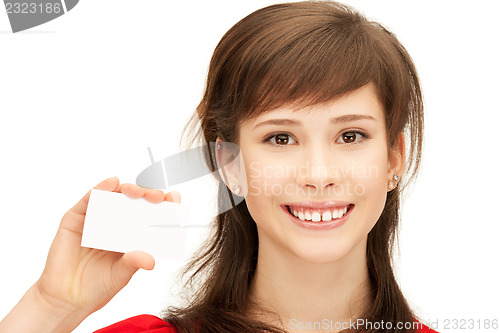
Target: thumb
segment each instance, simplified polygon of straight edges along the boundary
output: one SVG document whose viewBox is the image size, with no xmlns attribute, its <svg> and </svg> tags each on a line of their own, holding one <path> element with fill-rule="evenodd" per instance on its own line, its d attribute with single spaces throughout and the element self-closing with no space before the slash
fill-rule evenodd
<svg viewBox="0 0 500 333">
<path fill-rule="evenodd" d="M 94 187 L 96 189 L 111 191 L 115 191 L 119 184 L 119 180 L 117 176 L 113 176 L 101 182 Z"/>
<path fill-rule="evenodd" d="M 113 265 L 112 270 L 113 279 L 116 283 L 122 287 L 126 285 L 139 268 L 150 270 L 154 268 L 155 264 L 154 258 L 150 255 L 144 252 L 140 251 L 132 251 L 126 253 Z"/>
<path fill-rule="evenodd" d="M 126 252 L 119 261 L 119 265 L 124 265 L 122 267 L 134 272 L 140 268 L 148 270 L 152 270 L 155 265 L 155 261 L 154 257 L 149 254 L 145 252 L 136 250 L 137 251 Z"/>
</svg>

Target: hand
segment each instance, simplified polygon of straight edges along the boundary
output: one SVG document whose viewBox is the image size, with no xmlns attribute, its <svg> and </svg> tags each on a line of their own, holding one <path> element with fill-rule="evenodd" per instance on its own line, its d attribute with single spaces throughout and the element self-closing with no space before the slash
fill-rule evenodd
<svg viewBox="0 0 500 333">
<path fill-rule="evenodd" d="M 41 276 L 34 286 L 45 302 L 57 308 L 75 312 L 83 313 L 87 316 L 103 307 L 128 283 L 134 273 L 140 268 L 150 270 L 154 268 L 155 264 L 154 258 L 149 254 L 139 251 L 120 253 L 88 248 L 80 246 L 82 237 L 85 216 L 90 195 L 90 190 L 83 198 L 64 215 L 49 252 L 45 268 Z M 180 192 L 174 191 L 165 194 L 160 190 L 145 189 L 133 184 L 119 184 L 118 178 L 113 177 L 103 181 L 94 188 L 98 189 L 122 193 L 132 198 L 144 198 L 153 203 L 167 201 L 180 203 Z"/>
</svg>

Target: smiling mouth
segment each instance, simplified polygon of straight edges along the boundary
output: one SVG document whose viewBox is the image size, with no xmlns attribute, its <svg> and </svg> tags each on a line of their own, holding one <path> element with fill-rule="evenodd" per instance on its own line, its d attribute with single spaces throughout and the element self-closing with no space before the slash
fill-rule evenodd
<svg viewBox="0 0 500 333">
<path fill-rule="evenodd" d="M 325 222 L 339 220 L 345 215 L 349 213 L 354 207 L 354 204 L 349 204 L 343 207 L 332 209 L 322 209 L 300 208 L 293 208 L 287 205 L 286 206 L 286 210 L 290 215 L 303 221 L 316 222 Z"/>
</svg>

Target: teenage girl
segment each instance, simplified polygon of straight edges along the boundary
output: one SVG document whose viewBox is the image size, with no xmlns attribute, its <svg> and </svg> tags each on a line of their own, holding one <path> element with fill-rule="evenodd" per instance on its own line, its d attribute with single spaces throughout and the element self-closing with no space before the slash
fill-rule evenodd
<svg viewBox="0 0 500 333">
<path fill-rule="evenodd" d="M 231 28 L 217 45 L 210 64 L 204 96 L 186 129 L 192 141 L 215 143 L 207 146 L 206 161 L 219 181 L 219 208 L 227 204 L 222 200 L 233 195 L 245 198 L 228 211 L 222 211 L 212 222 L 213 232 L 187 267 L 191 278 L 186 286 L 195 288 L 185 307 L 167 309 L 162 316 L 140 315 L 101 329 L 99 333 L 120 332 L 351 332 L 433 332 L 421 323 L 409 306 L 394 276 L 390 258 L 398 225 L 401 191 L 415 176 L 419 166 L 423 128 L 423 104 L 418 76 L 410 56 L 394 35 L 378 23 L 369 21 L 351 8 L 332 1 L 308 1 L 273 5 L 250 14 Z M 88 192 L 63 218 L 50 250 L 45 268 L 40 278 L 0 324 L 0 332 L 69 332 L 88 316 L 101 308 L 123 288 L 138 269 L 153 269 L 154 257 L 137 251 L 124 254 L 80 247 L 85 213 L 89 197 Z M 180 202 L 180 193 L 145 189 L 132 184 L 120 184 L 117 178 L 109 178 L 94 188 L 122 193 L 132 198 L 143 198 L 154 203 L 164 201 Z M 200 131 L 194 131 L 197 119 L 201 122 Z M 236 144 L 239 150 L 237 155 L 229 143 Z"/>
</svg>

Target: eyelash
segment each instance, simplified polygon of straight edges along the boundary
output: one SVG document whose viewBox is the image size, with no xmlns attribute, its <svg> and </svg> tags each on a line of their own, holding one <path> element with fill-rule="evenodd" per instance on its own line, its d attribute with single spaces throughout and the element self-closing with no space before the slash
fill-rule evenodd
<svg viewBox="0 0 500 333">
<path fill-rule="evenodd" d="M 347 130 L 349 131 L 345 131 L 341 134 L 341 138 L 344 134 L 351 133 L 358 134 L 362 136 L 362 139 L 352 143 L 345 143 L 345 145 L 351 145 L 349 146 L 357 145 L 363 142 L 367 139 L 369 138 L 367 134 L 361 131 L 357 130 Z M 279 135 L 286 135 L 292 137 L 294 137 L 290 134 L 285 132 L 279 132 L 279 133 L 268 135 L 262 142 L 276 147 L 283 148 L 290 145 L 287 145 L 289 144 L 283 145 L 275 144 L 270 142 L 271 139 L 278 136 Z"/>
</svg>

